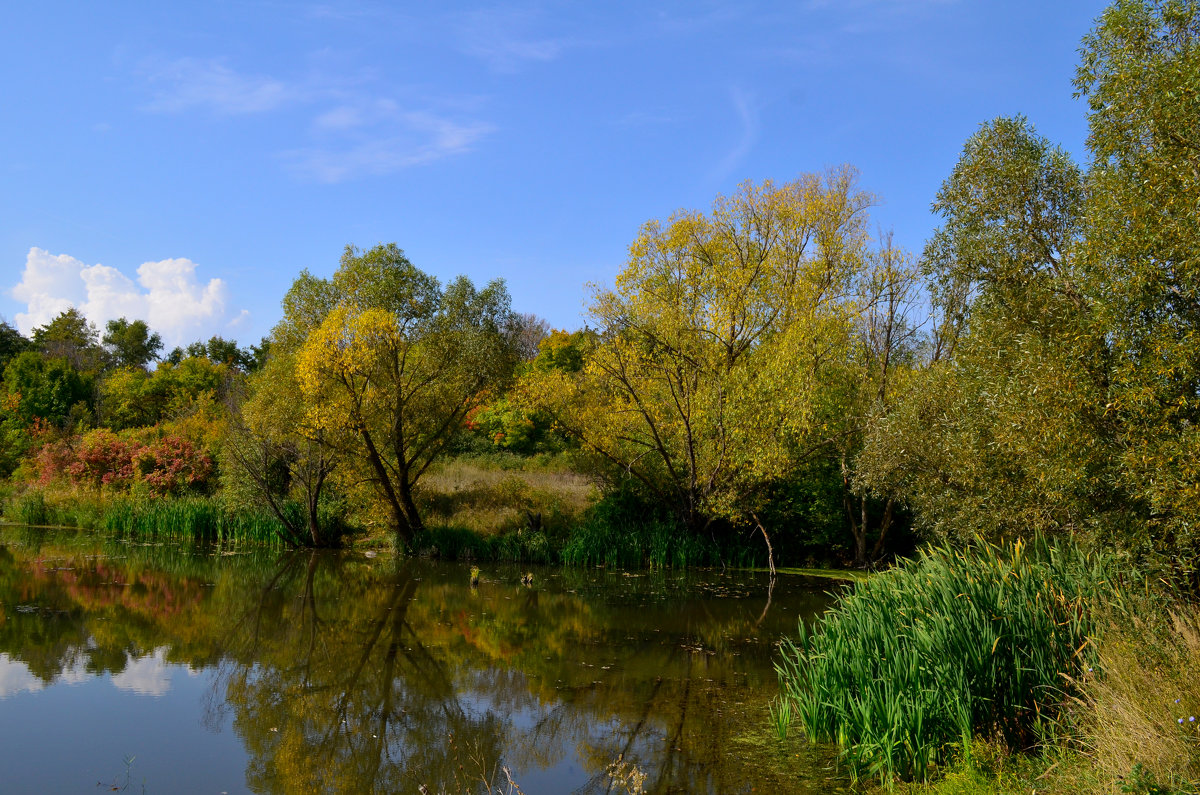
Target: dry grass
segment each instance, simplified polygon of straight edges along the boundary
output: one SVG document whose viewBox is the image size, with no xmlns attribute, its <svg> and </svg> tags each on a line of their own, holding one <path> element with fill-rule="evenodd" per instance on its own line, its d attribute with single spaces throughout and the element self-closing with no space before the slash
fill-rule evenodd
<svg viewBox="0 0 1200 795">
<path fill-rule="evenodd" d="M 562 527 L 575 522 L 597 497 L 597 488 L 590 479 L 577 473 L 561 469 L 532 466 L 527 469 L 499 468 L 484 460 L 458 459 L 449 461 L 430 471 L 422 481 L 421 506 L 429 524 L 459 527 L 485 535 L 499 534 L 537 525 L 534 529 Z"/>
<path fill-rule="evenodd" d="M 1087 750 L 1103 773 L 1114 778 L 1128 776 L 1138 764 L 1161 785 L 1184 787 L 1200 785 L 1200 610 L 1185 606 L 1155 619 L 1140 619 L 1112 625 L 1098 648 L 1097 675 L 1085 684 L 1083 731 Z"/>
</svg>

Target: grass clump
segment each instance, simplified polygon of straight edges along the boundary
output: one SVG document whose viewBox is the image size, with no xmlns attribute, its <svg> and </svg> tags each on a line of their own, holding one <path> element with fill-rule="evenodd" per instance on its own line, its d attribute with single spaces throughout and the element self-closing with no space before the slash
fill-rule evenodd
<svg viewBox="0 0 1200 795">
<path fill-rule="evenodd" d="M 1039 537 L 1027 545 L 1020 541 L 1002 548 L 984 542 L 966 551 L 940 547 L 924 551 L 916 560 L 863 582 L 809 630 L 802 625 L 796 642 L 784 641 L 778 668 L 783 694 L 810 740 L 836 742 L 855 773 L 877 776 L 881 781 L 926 777 L 929 770 L 956 757 L 970 759 L 975 737 L 995 738 L 1011 749 L 1031 749 L 1054 723 L 1066 701 L 1065 684 L 1091 666 L 1090 639 L 1096 629 L 1091 607 L 1098 599 L 1118 599 L 1107 558 L 1087 554 L 1070 542 L 1051 543 Z"/>
</svg>

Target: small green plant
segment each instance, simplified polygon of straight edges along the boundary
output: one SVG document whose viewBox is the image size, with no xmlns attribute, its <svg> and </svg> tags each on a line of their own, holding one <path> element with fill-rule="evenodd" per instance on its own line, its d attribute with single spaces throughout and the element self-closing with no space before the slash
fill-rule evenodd
<svg viewBox="0 0 1200 795">
<path fill-rule="evenodd" d="M 1143 764 L 1138 763 L 1133 768 L 1125 783 L 1121 787 L 1121 792 L 1133 795 L 1177 795 L 1177 791 L 1168 787 L 1161 786 L 1152 772 L 1148 771 Z"/>
<path fill-rule="evenodd" d="M 17 522 L 21 524 L 33 526 L 45 525 L 50 523 L 50 513 L 43 494 L 39 491 L 33 490 L 27 492 L 16 499 L 13 512 Z"/>
<path fill-rule="evenodd" d="M 781 696 L 771 700 L 769 707 L 769 711 L 771 724 L 780 740 L 786 740 L 793 720 L 791 699 Z"/>
</svg>

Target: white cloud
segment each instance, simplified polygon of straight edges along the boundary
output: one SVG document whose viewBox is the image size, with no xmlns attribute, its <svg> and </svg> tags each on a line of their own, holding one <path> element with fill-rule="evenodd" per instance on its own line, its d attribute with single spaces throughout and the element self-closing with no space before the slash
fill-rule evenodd
<svg viewBox="0 0 1200 795">
<path fill-rule="evenodd" d="M 127 653 L 127 662 L 125 668 L 119 673 L 112 676 L 112 684 L 119 689 L 145 695 L 159 697 L 164 695 L 170 690 L 173 671 L 181 667 L 165 661 L 166 647 L 161 647 L 154 650 L 151 654 L 136 658 Z"/>
<path fill-rule="evenodd" d="M 46 685 L 41 679 L 34 675 L 23 661 L 12 660 L 7 653 L 0 653 L 0 698 L 5 698 L 23 692 L 33 693 L 42 690 Z"/>
<path fill-rule="evenodd" d="M 15 316 L 17 327 L 25 334 L 48 322 L 65 309 L 75 306 L 91 321 L 101 328 L 108 320 L 122 317 L 145 320 L 153 330 L 159 332 L 169 347 L 216 333 L 232 322 L 244 322 L 245 309 L 238 313 L 228 307 L 228 288 L 222 279 L 214 278 L 202 283 L 196 276 L 197 264 L 183 257 L 144 263 L 138 267 L 136 282 L 117 269 L 100 264 L 90 265 L 68 255 L 55 255 L 34 246 L 28 253 L 21 281 L 11 291 L 13 298 L 26 303 L 27 309 Z"/>
<path fill-rule="evenodd" d="M 196 108 L 204 108 L 220 114 L 235 115 L 259 113 L 276 110 L 293 101 L 303 98 L 303 93 L 282 81 L 267 76 L 240 74 L 216 59 L 183 58 L 163 64 L 155 64 L 147 70 L 150 81 L 158 87 L 153 101 L 145 107 L 149 110 L 164 112 L 180 112 Z"/>
<path fill-rule="evenodd" d="M 41 691 L 51 684 L 77 685 L 95 677 L 86 668 L 87 658 L 83 649 L 78 647 L 69 651 L 64 657 L 61 670 L 53 676 L 49 684 L 33 673 L 27 663 L 18 659 L 15 660 L 6 653 L 0 653 L 0 699 L 24 692 L 35 693 Z"/>
</svg>

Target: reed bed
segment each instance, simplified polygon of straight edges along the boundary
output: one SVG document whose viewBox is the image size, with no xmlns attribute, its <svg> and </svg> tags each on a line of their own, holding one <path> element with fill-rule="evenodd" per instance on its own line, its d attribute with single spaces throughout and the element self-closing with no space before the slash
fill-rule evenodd
<svg viewBox="0 0 1200 795">
<path fill-rule="evenodd" d="M 108 533 L 125 537 L 151 539 L 164 538 L 229 542 L 247 542 L 267 545 L 281 543 L 281 525 L 275 517 L 259 511 L 228 512 L 218 501 L 209 498 L 196 497 L 165 500 L 155 499 L 120 498 L 111 501 L 104 512 L 102 529 Z"/>
<path fill-rule="evenodd" d="M 1031 749 L 1054 724 L 1071 694 L 1066 690 L 1095 664 L 1090 640 L 1096 631 L 1092 608 L 1099 599 L 1119 606 L 1122 591 L 1113 583 L 1109 559 L 1084 552 L 1070 542 L 1054 543 L 1038 538 L 1001 547 L 983 543 L 963 551 L 940 546 L 923 552 L 916 560 L 865 581 L 808 630 L 801 624 L 797 641 L 784 640 L 777 666 L 784 698 L 811 741 L 837 742 L 855 774 L 877 776 L 882 782 L 925 777 L 931 768 L 957 754 L 969 759 L 974 737 L 993 738 L 1012 749 Z"/>
</svg>

